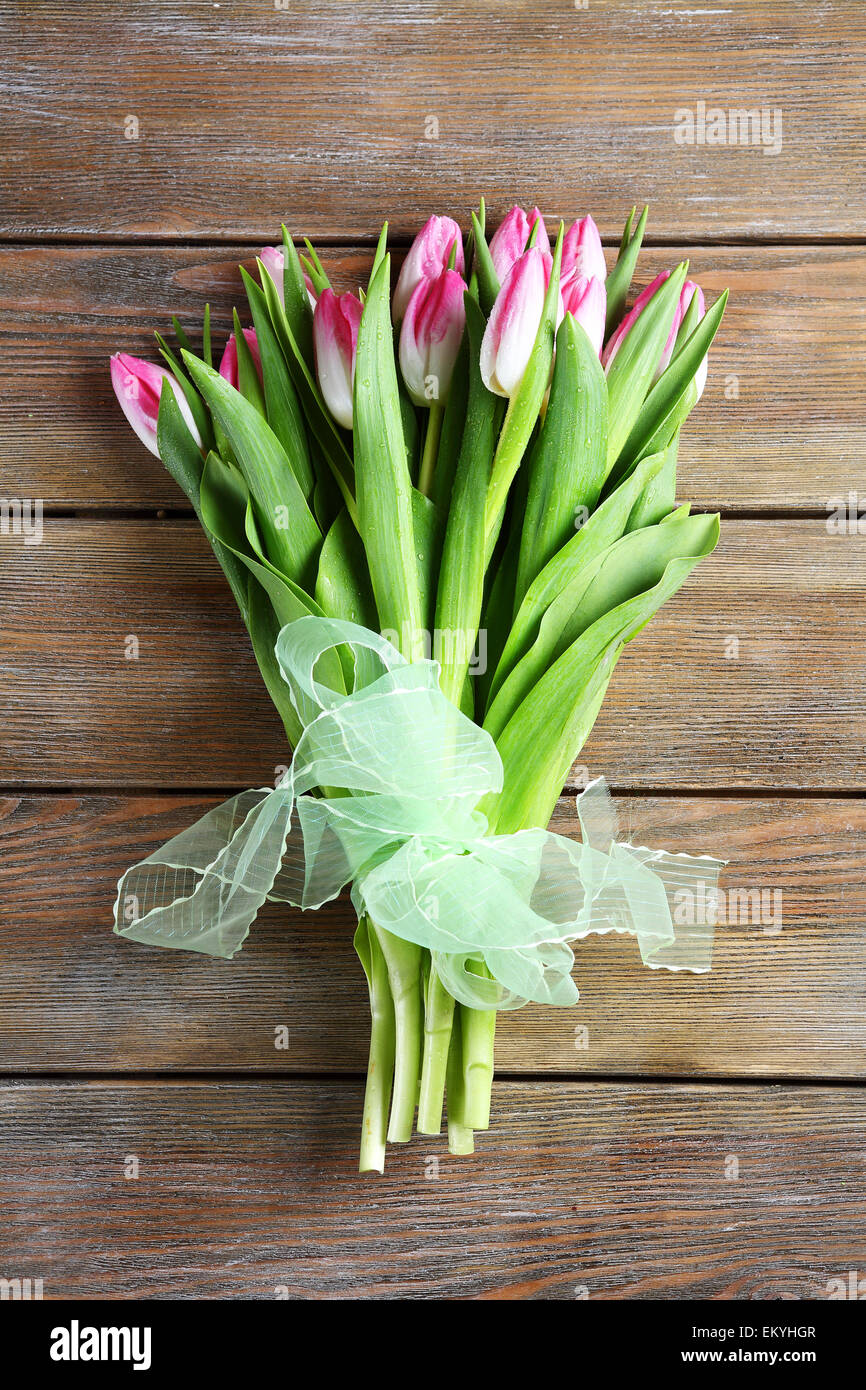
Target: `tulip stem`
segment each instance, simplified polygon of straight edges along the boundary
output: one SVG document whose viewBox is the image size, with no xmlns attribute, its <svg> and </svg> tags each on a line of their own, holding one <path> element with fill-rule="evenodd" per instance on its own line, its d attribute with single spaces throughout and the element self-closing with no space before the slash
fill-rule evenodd
<svg viewBox="0 0 866 1390">
<path fill-rule="evenodd" d="M 396 1050 L 390 1116 L 387 1137 L 389 1142 L 407 1143 L 412 1135 L 419 1085 L 422 1038 L 421 948 L 388 932 L 371 921 L 371 929 L 375 934 L 385 962 L 393 1005 L 396 1036 Z"/>
<path fill-rule="evenodd" d="M 496 1021 L 496 1010 L 462 1006 L 461 1010 L 464 1092 L 463 1096 L 464 1122 L 474 1130 L 486 1130 L 489 1126 L 492 1086 L 494 1071 L 494 1044 Z M 489 973 L 485 968 L 484 973 L 489 979 Z"/>
<path fill-rule="evenodd" d="M 418 490 L 425 496 L 429 496 L 432 488 L 433 477 L 437 458 L 443 413 L 443 407 L 437 400 L 430 404 L 423 452 L 419 471 Z"/>
<path fill-rule="evenodd" d="M 389 1109 L 395 1058 L 395 1016 L 386 964 L 375 932 L 370 928 L 368 978 L 371 1012 L 371 1027 L 369 1056 L 362 1122 L 359 1170 L 363 1172 L 384 1172 Z"/>
<path fill-rule="evenodd" d="M 461 1015 L 463 1006 L 457 1005 L 451 1034 L 447 1065 L 447 1119 L 449 1152 L 458 1156 L 474 1153 L 473 1131 L 465 1122 L 465 1096 Z"/>
<path fill-rule="evenodd" d="M 441 1128 L 448 1057 L 451 1038 L 455 1001 L 441 981 L 435 968 L 431 963 L 427 986 L 425 1004 L 424 1044 L 417 1125 L 418 1133 L 428 1135 L 439 1135 Z"/>
</svg>

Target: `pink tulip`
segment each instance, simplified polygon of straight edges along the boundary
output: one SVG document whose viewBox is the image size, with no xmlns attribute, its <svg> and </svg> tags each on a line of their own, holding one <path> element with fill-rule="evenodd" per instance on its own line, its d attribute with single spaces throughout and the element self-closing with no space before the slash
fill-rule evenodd
<svg viewBox="0 0 866 1390">
<path fill-rule="evenodd" d="M 219 374 L 237 390 L 239 389 L 239 376 L 237 347 L 235 334 L 233 332 L 227 342 L 218 368 Z M 245 339 L 253 358 L 260 380 L 262 380 L 262 373 L 260 355 L 255 330 L 250 328 L 243 330 Z"/>
<path fill-rule="evenodd" d="M 284 272 L 285 260 L 283 247 L 263 247 L 260 258 L 275 284 L 277 290 L 282 303 L 284 303 Z M 304 280 L 311 309 L 315 309 L 317 296 L 311 280 L 308 274 L 304 271 Z"/>
<path fill-rule="evenodd" d="M 538 230 L 534 244 L 539 250 L 549 254 L 551 250 L 549 239 L 544 222 L 536 206 L 528 216 L 522 207 L 515 205 L 510 210 L 490 241 L 490 251 L 497 277 L 502 285 L 511 268 L 523 253 L 534 226 L 538 223 Z"/>
<path fill-rule="evenodd" d="M 705 311 L 705 300 L 701 288 L 694 282 L 686 281 L 680 298 L 680 325 L 691 303 L 693 296 L 697 295 L 698 313 L 698 321 L 704 317 Z M 697 390 L 697 400 L 699 400 L 703 392 L 707 377 L 707 355 L 705 354 L 697 371 L 694 379 Z"/>
<path fill-rule="evenodd" d="M 605 347 L 602 356 L 602 363 L 606 371 L 613 361 L 622 342 L 627 333 L 640 315 L 646 305 L 669 276 L 670 271 L 664 271 L 658 275 L 650 285 L 640 293 L 633 307 L 615 330 Z M 675 339 L 678 325 L 674 325 L 671 331 Z"/>
<path fill-rule="evenodd" d="M 413 293 L 420 281 L 436 279 L 442 270 L 447 267 L 452 248 L 456 246 L 454 270 L 462 277 L 465 267 L 462 233 L 457 223 L 449 217 L 431 216 L 415 238 L 400 271 L 393 298 L 393 319 L 395 324 L 401 323 Z"/>
<path fill-rule="evenodd" d="M 201 448 L 201 440 L 188 404 L 181 388 L 175 377 L 162 367 L 124 353 L 117 353 L 110 358 L 111 381 L 116 396 L 126 417 L 136 434 L 153 455 L 159 457 L 157 442 L 157 423 L 161 390 L 166 379 L 171 383 L 179 409 L 197 445 Z"/>
<path fill-rule="evenodd" d="M 495 301 L 483 337 L 480 356 L 480 368 L 483 381 L 490 391 L 509 398 L 516 394 L 525 372 L 538 330 L 552 267 L 551 255 L 533 246 L 518 258 L 508 272 Z"/>
<path fill-rule="evenodd" d="M 572 224 L 564 238 L 563 247 L 561 277 L 564 291 L 567 282 L 574 277 L 594 278 L 604 285 L 607 274 L 605 258 L 598 229 L 592 217 L 588 215 Z"/>
<path fill-rule="evenodd" d="M 284 257 L 283 248 L 270 246 L 262 249 L 260 258 L 275 284 L 282 302 L 284 302 L 283 280 L 284 268 Z"/>
<path fill-rule="evenodd" d="M 318 299 L 313 318 L 313 341 L 318 382 L 325 402 L 336 421 L 346 429 L 351 429 L 353 422 L 353 387 L 358 333 L 362 312 L 360 300 L 348 292 L 338 296 L 327 287 Z"/>
<path fill-rule="evenodd" d="M 570 278 L 562 288 L 562 298 L 565 311 L 572 314 L 585 330 L 597 353 L 601 353 L 604 336 L 606 312 L 606 292 L 604 283 L 597 278 L 584 275 L 577 275 Z"/>
<path fill-rule="evenodd" d="M 639 295 L 632 309 L 615 331 L 608 342 L 602 355 L 602 363 L 606 371 L 610 366 L 624 338 L 649 301 L 669 276 L 670 272 L 664 271 Z M 674 315 L 672 325 L 653 378 L 657 380 L 670 362 L 680 325 L 694 293 L 699 294 L 700 318 L 704 312 L 704 297 L 700 287 L 691 281 L 685 281 Z M 705 362 L 703 368 L 704 381 L 706 376 Z M 700 390 L 704 387 L 701 381 Z"/>
<path fill-rule="evenodd" d="M 448 396 L 454 367 L 462 338 L 465 321 L 464 294 L 466 287 L 462 277 L 454 270 L 444 269 L 433 279 L 424 279 L 417 284 L 406 309 L 399 338 L 399 358 L 402 375 L 412 400 L 419 405 L 429 405 L 433 402 L 444 403 Z"/>
</svg>

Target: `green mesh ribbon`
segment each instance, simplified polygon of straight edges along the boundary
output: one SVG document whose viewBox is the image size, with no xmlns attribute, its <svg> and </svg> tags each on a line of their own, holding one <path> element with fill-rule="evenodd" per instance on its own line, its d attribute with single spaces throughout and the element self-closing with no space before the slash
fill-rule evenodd
<svg viewBox="0 0 866 1390">
<path fill-rule="evenodd" d="M 472 1007 L 515 1008 L 530 1000 L 564 1006 L 577 1000 L 571 943 L 591 933 L 626 932 L 635 935 L 645 965 L 702 972 L 710 967 L 713 928 L 688 906 L 712 901 L 723 860 L 650 850 L 619 841 L 613 804 L 601 778 L 577 797 L 582 842 L 539 829 L 491 836 L 478 804 L 486 794 L 502 790 L 502 763 L 492 738 L 448 701 L 439 688 L 436 661 L 407 662 L 391 644 L 372 631 L 348 622 L 307 616 L 284 626 L 276 644 L 277 660 L 304 728 L 289 773 L 277 788 L 245 791 L 214 809 L 125 874 L 118 884 L 114 931 L 136 941 L 230 958 L 238 951 L 265 900 L 283 901 L 304 909 L 318 908 L 351 883 L 353 906 L 391 933 L 429 949 L 443 983 L 456 999 Z M 337 649 L 343 669 L 355 669 L 352 693 L 340 693 L 316 680 L 317 662 Z M 477 961 L 486 965 L 490 978 L 478 973 Z"/>
</svg>

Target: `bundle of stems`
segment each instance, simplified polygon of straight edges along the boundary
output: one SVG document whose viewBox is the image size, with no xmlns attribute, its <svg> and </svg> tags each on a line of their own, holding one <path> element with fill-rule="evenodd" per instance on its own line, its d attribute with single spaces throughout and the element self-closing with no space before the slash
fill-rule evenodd
<svg viewBox="0 0 866 1390">
<path fill-rule="evenodd" d="M 546 825 L 574 760 L 591 729 L 620 651 L 717 542 L 719 518 L 674 505 L 679 430 L 702 391 L 706 354 L 723 314 L 725 293 L 708 312 L 683 263 L 657 280 L 626 315 L 626 303 L 647 216 L 629 218 L 610 274 L 589 218 L 548 244 L 542 220 L 514 209 L 488 246 L 483 202 L 465 242 L 451 219 L 431 219 L 408 255 L 394 298 L 385 224 L 363 293 L 337 296 L 312 246 L 300 255 L 284 227 L 282 251 L 259 259 L 257 279 L 242 269 L 253 329 L 236 328 L 219 371 L 214 369 L 208 311 L 199 353 L 175 319 L 176 347 L 159 338 L 166 369 L 160 368 L 154 450 L 187 494 L 216 553 L 247 627 L 262 676 L 293 746 L 303 730 L 274 657 L 279 629 L 304 614 L 343 618 L 385 634 L 409 661 L 432 655 L 439 661 L 441 692 L 493 737 L 503 764 L 503 788 L 480 804 L 491 835 Z M 354 942 L 368 981 L 372 1024 L 360 1154 L 360 1169 L 383 1171 L 386 1143 L 441 1133 L 446 1094 L 450 1152 L 471 1153 L 474 1131 L 489 1127 L 496 1009 L 457 1002 L 440 978 L 429 952 L 361 915 Z M 142 387 L 129 388 L 135 359 L 121 358 L 115 389 L 142 438 Z M 336 689 L 352 690 L 354 660 L 348 651 L 318 675 Z M 472 965 L 480 1001 L 496 1001 L 495 983 L 481 958 Z"/>
</svg>

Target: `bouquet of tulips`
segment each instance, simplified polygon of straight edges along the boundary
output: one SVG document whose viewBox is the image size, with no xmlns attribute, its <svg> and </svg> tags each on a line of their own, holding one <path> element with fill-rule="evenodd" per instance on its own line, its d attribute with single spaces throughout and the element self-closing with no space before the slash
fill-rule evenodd
<svg viewBox="0 0 866 1390">
<path fill-rule="evenodd" d="M 717 543 L 719 518 L 674 505 L 679 430 L 704 389 L 707 353 L 723 313 L 726 293 L 708 310 L 684 263 L 661 274 L 626 307 L 647 217 L 630 214 L 610 273 L 592 217 L 561 227 L 552 249 L 541 214 L 513 207 L 488 243 L 483 201 L 466 237 L 449 217 L 431 217 L 406 254 L 394 286 L 385 224 L 365 290 L 338 295 L 311 243 L 301 255 L 283 228 L 283 247 L 263 250 L 256 278 L 241 269 L 253 326 L 235 326 L 215 370 L 208 309 L 199 352 L 175 318 L 176 347 L 157 335 L 164 367 L 119 354 L 111 362 L 113 386 L 130 424 L 185 491 L 224 571 L 295 757 L 279 785 L 237 795 L 128 872 L 119 884 L 115 930 L 136 940 L 228 957 L 238 950 L 260 906 L 269 898 L 315 909 L 350 884 L 358 921 L 355 945 L 368 980 L 373 1025 L 361 1141 L 361 1170 L 383 1170 L 386 1143 L 422 1134 L 439 1134 L 447 1095 L 449 1149 L 466 1154 L 489 1121 L 496 1011 L 534 1000 L 560 1006 L 576 1000 L 571 944 L 589 932 L 632 931 L 648 965 L 697 970 L 709 966 L 709 931 L 676 910 L 677 895 L 713 880 L 721 864 L 620 842 L 604 781 L 593 782 L 578 798 L 582 840 L 551 834 L 547 820 L 595 719 L 620 651 Z"/>
</svg>

